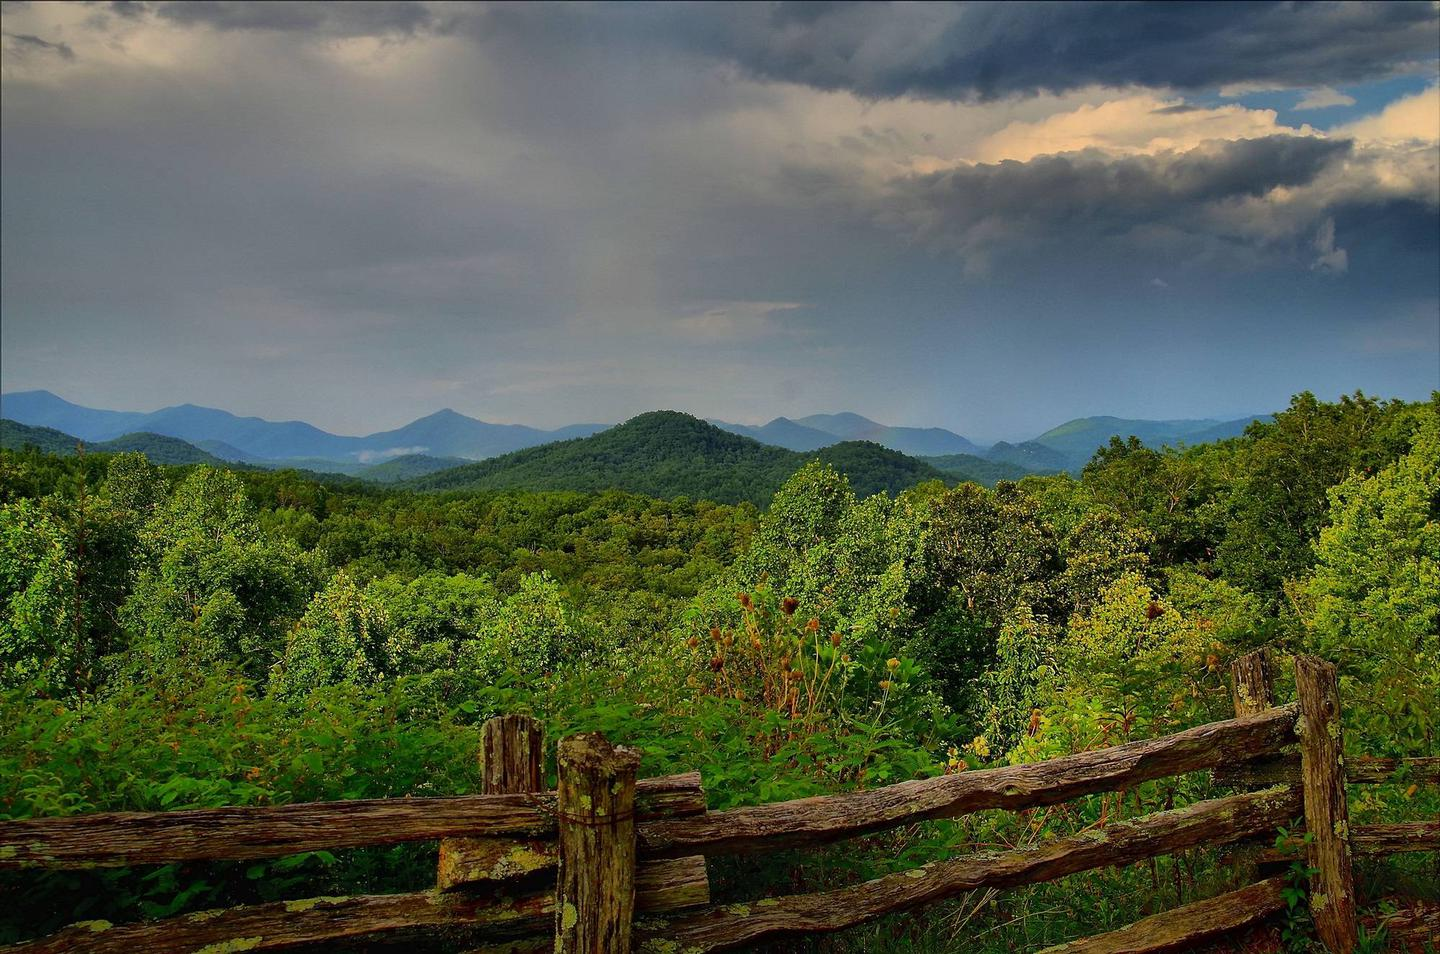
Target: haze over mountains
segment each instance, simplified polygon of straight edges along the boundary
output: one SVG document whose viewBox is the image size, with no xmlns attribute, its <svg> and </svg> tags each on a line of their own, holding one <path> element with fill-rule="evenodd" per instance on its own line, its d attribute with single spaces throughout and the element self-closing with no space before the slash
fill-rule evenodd
<svg viewBox="0 0 1440 954">
<path fill-rule="evenodd" d="M 74 404 L 44 390 L 0 394 L 0 416 L 26 425 L 51 429 L 98 444 L 129 435 L 152 435 L 180 439 L 221 460 L 268 466 L 291 466 L 355 474 L 375 464 L 394 462 L 385 472 L 409 478 L 469 461 L 480 461 L 547 444 L 589 436 L 607 429 L 608 425 L 587 422 L 553 430 L 485 422 L 446 408 L 401 427 L 362 436 L 335 435 L 302 421 L 269 421 L 191 404 L 168 407 L 150 413 L 92 408 Z M 1076 470 L 1113 435 L 1136 435 L 1150 445 L 1206 442 L 1240 434 L 1254 417 L 1225 421 L 1210 419 L 1152 421 L 1106 417 L 1079 418 L 1018 444 L 1002 442 L 986 448 L 946 429 L 890 426 L 851 413 L 813 415 L 796 419 L 780 417 L 760 426 L 711 421 L 716 428 L 788 451 L 808 453 L 846 442 L 869 442 L 914 458 L 935 458 L 929 464 L 951 473 L 985 471 L 992 479 L 1032 472 Z"/>
</svg>

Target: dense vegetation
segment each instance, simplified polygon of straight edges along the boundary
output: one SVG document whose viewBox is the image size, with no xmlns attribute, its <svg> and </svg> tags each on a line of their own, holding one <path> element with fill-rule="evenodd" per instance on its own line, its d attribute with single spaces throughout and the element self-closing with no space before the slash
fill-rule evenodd
<svg viewBox="0 0 1440 954">
<path fill-rule="evenodd" d="M 601 435 L 450 471 L 465 492 L 425 493 L 282 473 L 156 467 L 137 453 L 75 457 L 6 451 L 0 465 L 0 817 L 473 791 L 478 722 L 501 710 L 535 713 L 553 736 L 594 728 L 642 749 L 645 775 L 699 768 L 714 808 L 1065 754 L 1174 730 L 1228 714 L 1227 662 L 1263 644 L 1281 655 L 1315 651 L 1340 665 L 1350 748 L 1378 755 L 1436 755 L 1440 705 L 1440 396 L 1422 404 L 1349 397 L 1326 404 L 1307 394 L 1237 438 L 1176 451 L 1115 438 L 1080 473 L 951 487 L 925 473 L 864 444 L 794 470 L 795 457 L 674 414 L 651 414 Z M 0 942 L 86 917 L 119 920 L 276 897 L 420 887 L 434 878 L 433 848 L 409 847 L 267 861 L 7 879 Z M 1022 951 L 1106 928 L 1218 889 L 1230 874 L 1198 850 L 1147 865 L 961 900 L 923 919 L 899 919 L 851 932 L 835 950 Z M 846 881 L 977 846 L 1026 844 L 1116 818 L 1174 806 L 1217 791 L 1209 776 L 1187 776 L 1018 816 L 995 812 L 878 835 L 840 850 L 717 866 L 720 893 L 740 897 Z M 1440 799 L 1402 784 L 1373 787 L 1351 805 L 1357 824 L 1436 812 Z M 1433 858 L 1415 854 L 1363 869 L 1367 895 L 1434 891 Z M 715 484 L 704 458 L 674 452 L 681 427 L 752 468 L 753 484 Z M 587 487 L 618 479 L 673 499 Z M 472 489 L 500 479 L 521 489 Z M 705 495 L 765 503 L 707 503 Z"/>
</svg>

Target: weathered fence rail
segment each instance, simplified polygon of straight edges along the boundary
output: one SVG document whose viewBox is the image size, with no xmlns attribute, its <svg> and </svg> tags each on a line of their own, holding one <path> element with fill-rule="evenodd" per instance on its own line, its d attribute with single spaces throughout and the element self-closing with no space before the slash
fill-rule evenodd
<svg viewBox="0 0 1440 954">
<path fill-rule="evenodd" d="M 420 937 L 428 944 L 480 950 L 594 952 L 730 950 L 772 938 L 837 931 L 979 888 L 1016 887 L 1200 847 L 1273 841 L 1276 830 L 1303 814 L 1315 880 L 1310 894 L 1317 932 L 1333 952 L 1350 952 L 1357 936 L 1351 856 L 1440 850 L 1440 821 L 1350 827 L 1344 784 L 1440 783 L 1440 758 L 1342 760 L 1340 712 L 1333 667 L 1316 659 L 1297 660 L 1297 703 L 1273 707 L 1267 660 L 1252 654 L 1234 665 L 1236 717 L 1166 736 L 1034 763 L 905 782 L 883 788 L 710 813 L 698 773 L 636 781 L 637 755 L 591 734 L 561 741 L 558 792 L 543 791 L 540 728 L 524 716 L 495 718 L 484 726 L 482 793 L 458 798 L 393 799 L 150 813 L 120 813 L 0 822 L 0 868 L 80 868 L 274 857 L 305 851 L 438 840 L 441 850 L 435 890 L 416 893 L 274 902 L 126 925 L 86 922 L 11 949 L 24 952 L 262 950 Z M 997 809 L 1015 811 L 1045 807 L 1087 795 L 1130 790 L 1144 782 L 1203 770 L 1234 787 L 1257 789 L 1105 825 L 1022 849 L 970 853 L 834 890 L 712 906 L 705 856 L 820 845 L 922 821 Z M 1051 951 L 1068 953 L 1172 950 L 1253 923 L 1283 908 L 1285 880 L 1264 871 L 1283 855 L 1277 849 L 1242 848 L 1256 882 Z"/>
<path fill-rule="evenodd" d="M 39 866 L 54 868 L 89 868 L 206 860 L 252 860 L 305 852 L 433 840 L 460 835 L 483 836 L 554 837 L 558 829 L 555 793 L 540 792 L 520 794 L 489 794 L 444 798 L 399 798 L 202 809 L 155 813 L 127 812 L 30 819 L 0 823 L 0 868 Z M 646 819 L 702 813 L 707 809 L 698 772 L 637 781 L 635 795 L 637 817 Z"/>
</svg>

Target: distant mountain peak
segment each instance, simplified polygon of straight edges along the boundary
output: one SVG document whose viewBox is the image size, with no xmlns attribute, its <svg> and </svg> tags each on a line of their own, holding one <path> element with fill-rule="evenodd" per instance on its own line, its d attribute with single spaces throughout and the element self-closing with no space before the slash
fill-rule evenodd
<svg viewBox="0 0 1440 954">
<path fill-rule="evenodd" d="M 458 420 L 473 421 L 478 420 L 462 413 L 452 408 L 446 407 L 417 419 L 411 423 L 454 421 Z"/>
</svg>

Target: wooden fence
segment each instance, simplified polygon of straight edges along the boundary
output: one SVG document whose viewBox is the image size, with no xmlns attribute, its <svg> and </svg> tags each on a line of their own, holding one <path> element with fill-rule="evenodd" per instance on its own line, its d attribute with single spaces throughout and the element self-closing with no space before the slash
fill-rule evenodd
<svg viewBox="0 0 1440 954">
<path fill-rule="evenodd" d="M 452 798 L 413 798 L 32 819 L 0 823 L 0 867 L 82 868 L 276 857 L 303 851 L 440 840 L 437 887 L 420 893 L 302 899 L 197 913 L 122 926 L 91 920 L 8 950 L 30 952 L 240 951 L 414 940 L 482 952 L 704 952 L 743 948 L 769 939 L 837 931 L 977 889 L 1017 887 L 1202 846 L 1235 845 L 1234 859 L 1256 879 L 1242 888 L 1141 920 L 1120 930 L 1048 949 L 1052 954 L 1153 951 L 1185 947 L 1265 918 L 1285 907 L 1286 876 L 1268 874 L 1266 853 L 1252 846 L 1303 814 L 1314 877 L 1308 898 L 1318 934 L 1331 951 L 1349 953 L 1357 942 L 1351 855 L 1440 849 L 1440 822 L 1351 828 L 1344 785 L 1391 781 L 1440 782 L 1440 759 L 1344 761 L 1335 668 L 1305 656 L 1296 661 L 1297 702 L 1273 707 L 1266 657 L 1254 653 L 1234 665 L 1236 718 L 1160 737 L 1040 762 L 904 782 L 878 789 L 708 813 L 698 773 L 636 781 L 638 755 L 593 733 L 563 739 L 558 752 L 558 791 L 543 791 L 540 727 L 526 717 L 502 716 L 484 725 L 482 794 Z M 1006 851 L 970 853 L 843 888 L 722 905 L 711 903 L 705 857 L 820 845 L 916 822 L 993 809 L 1026 810 L 1098 793 L 1128 790 L 1146 781 L 1203 770 L 1244 791 Z M 1410 931 L 1440 933 L 1434 911 L 1417 918 Z"/>
</svg>

